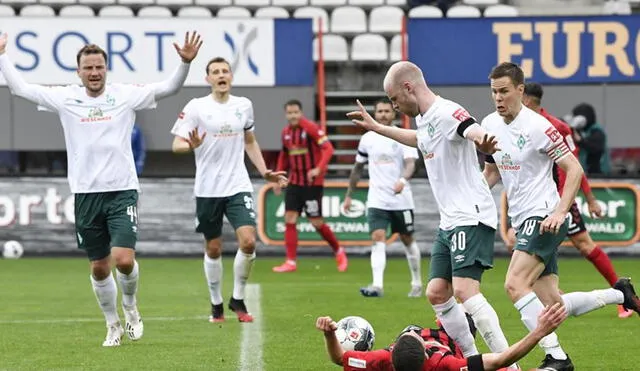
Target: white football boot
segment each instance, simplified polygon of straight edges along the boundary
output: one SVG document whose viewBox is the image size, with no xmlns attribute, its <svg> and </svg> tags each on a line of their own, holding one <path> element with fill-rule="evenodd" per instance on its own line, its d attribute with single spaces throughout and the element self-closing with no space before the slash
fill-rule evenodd
<svg viewBox="0 0 640 371">
<path fill-rule="evenodd" d="M 143 327 L 143 322 L 137 309 L 135 306 L 129 307 L 123 306 L 123 310 L 125 317 L 125 326 L 126 332 L 129 338 L 133 341 L 139 340 L 143 335 L 144 325 Z"/>
<path fill-rule="evenodd" d="M 111 347 L 120 346 L 122 338 L 124 334 L 124 330 L 119 322 L 114 324 L 107 326 L 108 331 L 105 339 L 102 346 L 107 347 Z"/>
</svg>

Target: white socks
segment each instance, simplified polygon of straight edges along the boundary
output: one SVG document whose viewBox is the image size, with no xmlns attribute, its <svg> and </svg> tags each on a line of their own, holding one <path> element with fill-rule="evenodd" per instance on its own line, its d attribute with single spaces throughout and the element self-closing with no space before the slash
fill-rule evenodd
<svg viewBox="0 0 640 371">
<path fill-rule="evenodd" d="M 530 332 L 534 330 L 537 326 L 537 317 L 544 307 L 534 292 L 531 292 L 518 300 L 514 305 L 516 309 L 520 312 L 522 321 Z M 556 334 L 554 332 L 544 337 L 539 343 L 539 344 L 547 354 L 551 355 L 554 359 L 561 360 L 567 359 L 567 355 L 563 350 L 560 345 Z"/>
<path fill-rule="evenodd" d="M 440 321 L 447 334 L 456 342 L 461 349 L 465 357 L 479 354 L 464 311 L 461 305 L 458 305 L 455 298 L 451 297 L 447 302 L 440 304 L 432 305 L 437 317 Z"/>
<path fill-rule="evenodd" d="M 386 246 L 384 242 L 376 242 L 372 245 L 371 252 L 371 265 L 373 277 L 372 285 L 379 288 L 383 288 L 383 282 L 384 272 L 386 265 Z"/>
<path fill-rule="evenodd" d="M 415 241 L 413 241 L 409 246 L 405 246 L 405 251 L 407 259 L 411 274 L 411 283 L 412 287 L 417 286 L 422 286 L 421 269 L 421 253 Z"/>
<path fill-rule="evenodd" d="M 493 353 L 499 353 L 505 351 L 509 346 L 505 336 L 501 329 L 499 319 L 494 309 L 485 298 L 482 293 L 478 293 L 463 303 L 464 307 L 474 320 L 475 326 L 487 345 Z"/>
<path fill-rule="evenodd" d="M 247 254 L 243 253 L 239 248 L 234 259 L 234 281 L 233 298 L 239 300 L 243 300 L 245 295 L 246 283 L 251 271 L 256 256 L 255 252 L 251 254 Z"/>
<path fill-rule="evenodd" d="M 99 305 L 104 314 L 107 326 L 117 324 L 121 323 L 120 322 L 117 310 L 117 286 L 112 274 L 110 272 L 108 277 L 101 281 L 95 280 L 91 274 L 90 278 L 95 295 Z"/>
<path fill-rule="evenodd" d="M 116 273 L 118 281 L 120 284 L 122 292 L 122 302 L 123 306 L 130 307 L 134 307 L 136 304 L 136 294 L 138 285 L 139 271 L 139 267 L 137 261 L 134 261 L 133 269 L 131 273 L 127 275 L 122 273 L 116 269 Z"/>
<path fill-rule="evenodd" d="M 622 304 L 624 301 L 624 296 L 622 292 L 612 288 L 607 288 L 609 289 L 597 290 L 589 292 L 574 292 L 562 295 L 565 307 L 569 315 L 574 316 L 579 316 L 610 304 Z"/>
<path fill-rule="evenodd" d="M 221 286 L 222 288 L 222 281 L 223 267 L 221 257 L 214 259 L 210 258 L 205 252 L 204 259 L 204 269 L 209 289 L 211 303 L 214 305 L 222 304 L 223 300 Z"/>
</svg>

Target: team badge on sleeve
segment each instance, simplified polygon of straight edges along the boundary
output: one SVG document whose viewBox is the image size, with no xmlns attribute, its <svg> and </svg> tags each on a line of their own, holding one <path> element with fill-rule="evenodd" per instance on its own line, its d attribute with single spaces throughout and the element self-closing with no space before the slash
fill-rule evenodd
<svg viewBox="0 0 640 371">
<path fill-rule="evenodd" d="M 463 108 L 459 108 L 453 113 L 453 117 L 458 120 L 458 121 L 463 122 L 467 120 L 471 117 L 469 113 Z"/>
</svg>

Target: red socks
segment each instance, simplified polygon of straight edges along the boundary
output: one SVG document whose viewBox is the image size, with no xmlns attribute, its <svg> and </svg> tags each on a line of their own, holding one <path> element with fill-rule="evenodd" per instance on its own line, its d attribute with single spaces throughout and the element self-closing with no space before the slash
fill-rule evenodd
<svg viewBox="0 0 640 371">
<path fill-rule="evenodd" d="M 592 263 L 600 273 L 608 282 L 612 286 L 618 281 L 618 277 L 612 264 L 608 256 L 600 247 L 596 246 L 594 250 L 587 256 L 587 259 L 592 262 Z"/>
<path fill-rule="evenodd" d="M 291 224 L 287 223 L 285 231 L 285 238 L 286 254 L 287 260 L 296 261 L 297 255 L 298 234 L 296 224 Z"/>
<path fill-rule="evenodd" d="M 318 233 L 322 236 L 324 240 L 328 242 L 334 252 L 334 253 L 338 251 L 340 247 L 339 243 L 334 234 L 327 224 L 323 223 L 321 227 L 317 228 Z"/>
</svg>

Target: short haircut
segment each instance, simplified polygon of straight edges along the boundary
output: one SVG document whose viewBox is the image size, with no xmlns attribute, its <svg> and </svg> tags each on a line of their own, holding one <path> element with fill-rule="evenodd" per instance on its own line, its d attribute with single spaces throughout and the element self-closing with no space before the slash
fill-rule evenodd
<svg viewBox="0 0 640 371">
<path fill-rule="evenodd" d="M 209 68 L 211 64 L 218 63 L 225 63 L 228 65 L 230 72 L 231 70 L 231 66 L 230 64 L 225 58 L 221 57 L 217 57 L 213 58 L 207 63 L 206 68 L 206 73 L 208 76 L 209 72 Z"/>
<path fill-rule="evenodd" d="M 524 84 L 525 80 L 523 71 L 517 64 L 509 62 L 503 62 L 492 69 L 492 70 L 489 76 L 490 79 L 498 79 L 504 77 L 509 77 L 514 86 Z"/>
<path fill-rule="evenodd" d="M 106 64 L 107 62 L 107 54 L 102 48 L 95 44 L 87 44 L 78 51 L 76 59 L 78 67 L 80 64 L 80 60 L 82 56 L 98 54 L 102 55 L 105 61 Z"/>
<path fill-rule="evenodd" d="M 299 109 L 302 110 L 302 104 L 299 100 L 295 99 L 289 99 L 284 105 L 285 110 L 288 106 L 298 106 Z"/>
<path fill-rule="evenodd" d="M 529 82 L 525 84 L 524 93 L 528 96 L 536 98 L 540 101 L 542 100 L 543 94 L 543 88 L 541 84 L 534 82 Z"/>
<path fill-rule="evenodd" d="M 393 105 L 391 101 L 387 98 L 384 98 L 377 100 L 374 105 L 374 109 L 377 110 L 377 106 L 380 104 L 387 104 L 392 106 L 392 110 L 393 109 Z"/>
<path fill-rule="evenodd" d="M 393 366 L 395 371 L 421 371 L 426 358 L 424 345 L 416 337 L 405 335 L 399 337 L 394 345 L 391 356 Z"/>
</svg>

